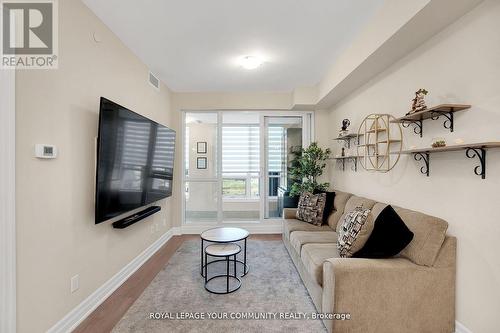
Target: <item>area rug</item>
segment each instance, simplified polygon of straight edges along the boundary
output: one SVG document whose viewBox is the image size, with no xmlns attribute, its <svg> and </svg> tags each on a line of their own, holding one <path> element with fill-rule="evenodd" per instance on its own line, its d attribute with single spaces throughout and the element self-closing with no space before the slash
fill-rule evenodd
<svg viewBox="0 0 500 333">
<path fill-rule="evenodd" d="M 319 319 L 312 319 L 316 310 L 284 246 L 282 241 L 254 240 L 248 239 L 248 255 L 249 273 L 242 278 L 242 287 L 234 293 L 223 295 L 211 294 L 205 290 L 203 278 L 200 274 L 200 242 L 195 240 L 186 240 L 163 269 L 130 308 L 112 331 L 116 333 L 136 332 L 249 332 L 327 332 L 323 324 Z M 225 267 L 210 267 L 209 276 L 213 273 L 220 273 Z"/>
</svg>

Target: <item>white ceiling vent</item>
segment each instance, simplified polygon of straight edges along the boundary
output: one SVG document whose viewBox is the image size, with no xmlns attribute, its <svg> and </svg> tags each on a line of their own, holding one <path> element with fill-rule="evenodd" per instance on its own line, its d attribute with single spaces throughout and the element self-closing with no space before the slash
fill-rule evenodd
<svg viewBox="0 0 500 333">
<path fill-rule="evenodd" d="M 160 81 L 153 73 L 149 72 L 149 82 L 155 89 L 159 90 L 160 88 Z"/>
</svg>

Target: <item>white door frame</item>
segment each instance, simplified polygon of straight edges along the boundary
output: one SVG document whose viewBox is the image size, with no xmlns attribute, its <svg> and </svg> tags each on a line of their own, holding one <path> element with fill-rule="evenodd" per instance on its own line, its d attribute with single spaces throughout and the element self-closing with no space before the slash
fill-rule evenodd
<svg viewBox="0 0 500 333">
<path fill-rule="evenodd" d="M 252 228 L 251 225 L 261 224 L 268 224 L 273 222 L 277 222 L 281 223 L 281 219 L 264 218 L 264 201 L 260 199 L 260 217 L 259 221 L 224 222 L 221 218 L 222 206 L 222 201 L 218 199 L 218 218 L 216 223 L 210 223 L 205 225 L 192 223 L 187 224 L 185 218 L 185 182 L 188 181 L 185 176 L 185 146 L 186 144 L 185 139 L 186 112 L 207 113 L 216 113 L 218 118 L 217 139 L 218 151 L 222 150 L 222 124 L 221 119 L 223 112 L 253 111 L 259 113 L 261 118 L 260 124 L 261 130 L 261 141 L 265 134 L 263 130 L 264 126 L 262 121 L 264 117 L 295 116 L 303 116 L 303 128 L 306 129 L 303 133 L 303 142 L 306 144 L 315 140 L 314 125 L 314 112 L 310 111 L 265 110 L 244 110 L 224 109 L 196 110 L 188 109 L 182 111 L 181 137 L 182 149 L 181 205 L 181 227 L 192 226 L 192 228 L 186 229 L 190 231 L 201 230 L 205 227 L 210 227 L 220 226 L 224 224 L 236 224 L 243 227 L 245 226 Z M 188 180 L 194 182 L 199 181 L 217 181 L 220 193 L 222 189 L 221 178 L 221 174 L 222 154 L 217 154 L 218 169 L 215 179 L 203 179 L 201 180 L 195 179 Z M 261 144 L 260 155 L 263 162 L 265 154 Z M 263 179 L 262 169 L 265 163 L 261 163 L 261 168 L 260 179 Z M 261 181 L 260 191 L 263 193 L 264 182 Z M 310 140 L 305 140 L 308 131 Z M 217 198 L 221 199 L 221 192 Z"/>
<path fill-rule="evenodd" d="M 0 332 L 16 332 L 16 235 L 15 212 L 15 70 L 0 69 L 0 181 L 0 288 L 2 297 L 0 299 Z"/>
</svg>

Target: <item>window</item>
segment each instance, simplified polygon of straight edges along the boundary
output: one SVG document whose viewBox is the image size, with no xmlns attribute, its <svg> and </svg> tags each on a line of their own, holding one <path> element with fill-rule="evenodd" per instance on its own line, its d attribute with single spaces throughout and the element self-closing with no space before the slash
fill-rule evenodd
<svg viewBox="0 0 500 333">
<path fill-rule="evenodd" d="M 222 133 L 222 170 L 223 174 L 239 173 L 244 174 L 254 172 L 259 172 L 260 159 L 259 152 L 259 143 L 260 139 L 259 134 L 260 131 L 258 126 L 250 125 L 245 125 L 243 126 L 223 126 Z"/>
<path fill-rule="evenodd" d="M 222 162 L 223 184 L 223 194 L 225 197 L 244 198 L 259 197 L 259 184 L 260 154 L 259 150 L 260 138 L 260 128 L 256 125 L 225 125 L 222 129 Z M 283 164 L 283 160 L 285 153 L 284 128 L 281 126 L 277 127 L 270 127 L 268 132 L 269 138 L 269 173 L 270 181 L 274 184 L 276 188 L 270 189 L 270 196 L 277 196 L 277 185 L 282 173 Z"/>
<path fill-rule="evenodd" d="M 260 166 L 259 146 L 260 142 L 260 130 L 258 125 L 224 125 L 222 129 L 222 156 L 223 196 L 226 198 L 254 198 L 258 197 L 259 172 Z"/>
<path fill-rule="evenodd" d="M 224 178 L 223 181 L 223 195 L 225 196 L 236 197 L 243 197 L 247 196 L 246 187 L 246 179 L 242 178 L 238 179 L 239 178 Z"/>
<path fill-rule="evenodd" d="M 279 178 L 279 175 L 282 171 L 285 153 L 285 128 L 281 126 L 269 127 L 268 134 L 268 144 L 269 142 L 268 151 L 269 160 L 268 163 L 268 169 L 270 173 L 277 173 Z"/>
<path fill-rule="evenodd" d="M 294 148 L 303 146 L 303 138 L 306 144 L 309 142 L 309 130 L 303 131 L 303 121 L 310 128 L 311 114 L 304 112 L 291 112 L 227 110 L 223 111 L 186 111 L 183 116 L 184 124 L 184 158 L 181 163 L 184 170 L 183 179 L 185 187 L 184 196 L 184 222 L 216 223 L 242 221 L 262 221 L 280 216 L 282 210 L 277 195 L 279 187 L 288 185 L 287 170 L 294 155 L 289 153 Z M 207 158 L 207 169 L 196 169 L 196 163 L 199 158 Z M 207 150 L 198 148 L 202 142 L 207 142 Z"/>
</svg>

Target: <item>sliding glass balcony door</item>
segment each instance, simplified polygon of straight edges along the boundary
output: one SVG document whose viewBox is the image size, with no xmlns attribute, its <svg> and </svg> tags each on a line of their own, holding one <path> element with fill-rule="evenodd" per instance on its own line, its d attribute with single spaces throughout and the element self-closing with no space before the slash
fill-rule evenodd
<svg viewBox="0 0 500 333">
<path fill-rule="evenodd" d="M 279 204 L 278 199 L 278 193 L 280 189 L 284 192 L 291 186 L 289 172 L 292 162 L 296 155 L 296 152 L 302 148 L 304 141 L 303 120 L 303 116 L 264 116 L 265 141 L 263 147 L 265 155 L 265 168 L 264 172 L 265 176 L 264 182 L 265 186 L 264 199 L 264 219 L 280 218 L 282 213 L 282 208 Z"/>
<path fill-rule="evenodd" d="M 257 223 L 281 217 L 277 194 L 279 187 L 286 189 L 289 181 L 288 173 L 291 161 L 294 156 L 293 151 L 310 142 L 310 127 L 312 115 L 308 113 L 280 114 L 273 112 L 254 111 L 221 111 L 199 112 L 184 112 L 184 175 L 183 179 L 184 189 L 184 223 L 189 224 Z"/>
<path fill-rule="evenodd" d="M 222 169 L 222 217 L 223 221 L 260 221 L 260 118 L 258 113 L 230 112 L 222 112 L 222 161 L 221 165 Z"/>
<path fill-rule="evenodd" d="M 208 112 L 206 113 L 186 113 L 185 117 L 184 136 L 184 219 L 185 223 L 218 223 L 219 219 L 219 200 L 218 157 L 218 120 L 219 116 L 217 112 Z"/>
</svg>

